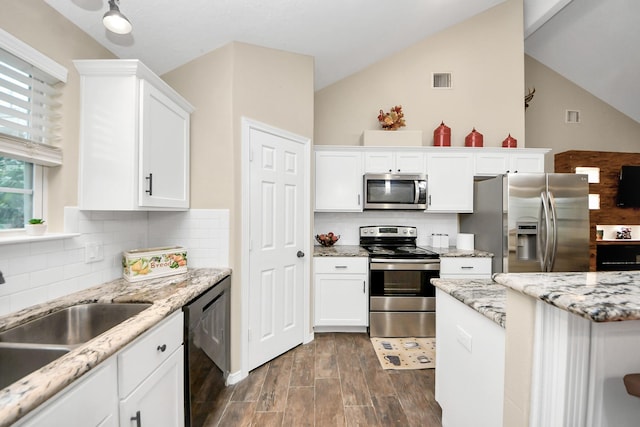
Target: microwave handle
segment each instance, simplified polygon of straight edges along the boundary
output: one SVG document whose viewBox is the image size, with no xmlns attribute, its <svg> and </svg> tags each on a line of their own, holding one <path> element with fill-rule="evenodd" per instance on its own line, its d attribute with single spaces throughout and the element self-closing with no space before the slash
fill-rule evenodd
<svg viewBox="0 0 640 427">
<path fill-rule="evenodd" d="M 414 181 L 415 195 L 414 204 L 418 204 L 419 203 L 420 195 L 420 190 L 419 181 L 417 180 Z"/>
</svg>

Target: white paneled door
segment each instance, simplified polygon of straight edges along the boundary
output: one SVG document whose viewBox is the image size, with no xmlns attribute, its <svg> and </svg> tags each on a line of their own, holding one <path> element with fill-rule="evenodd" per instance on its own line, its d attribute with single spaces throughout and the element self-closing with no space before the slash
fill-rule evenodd
<svg viewBox="0 0 640 427">
<path fill-rule="evenodd" d="M 297 139 L 258 128 L 253 127 L 249 129 L 250 191 L 250 217 L 249 296 L 249 370 L 259 366 L 303 342 L 304 332 L 304 314 L 305 264 L 308 260 L 308 255 L 304 253 L 307 240 L 304 235 L 307 210 L 304 204 L 307 199 L 304 161 L 305 144 Z"/>
</svg>

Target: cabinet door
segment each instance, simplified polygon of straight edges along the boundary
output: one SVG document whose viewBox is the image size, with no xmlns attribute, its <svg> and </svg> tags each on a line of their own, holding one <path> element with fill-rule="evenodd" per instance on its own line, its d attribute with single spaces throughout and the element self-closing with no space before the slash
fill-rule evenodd
<svg viewBox="0 0 640 427">
<path fill-rule="evenodd" d="M 315 326 L 368 326 L 368 295 L 367 276 L 359 274 L 316 274 L 315 281 Z"/>
<path fill-rule="evenodd" d="M 365 173 L 425 173 L 425 158 L 424 153 L 408 151 L 388 151 L 384 152 L 372 151 L 368 151 L 364 153 L 364 169 Z"/>
<path fill-rule="evenodd" d="M 473 212 L 473 153 L 462 153 L 458 152 L 450 153 L 444 152 L 440 153 L 427 153 L 428 203 L 427 211 L 432 212 Z"/>
<path fill-rule="evenodd" d="M 169 427 L 184 426 L 184 400 L 183 345 L 176 350 L 126 398 L 120 401 L 120 426 L 134 426 L 138 425 L 160 427 Z"/>
<path fill-rule="evenodd" d="M 139 206 L 189 208 L 189 114 L 160 91 L 142 79 L 141 84 L 141 111 L 142 123 L 140 127 L 140 155 L 141 163 L 139 179 Z"/>
<path fill-rule="evenodd" d="M 509 171 L 513 173 L 540 173 L 544 172 L 544 154 L 540 153 L 511 153 L 510 158 Z"/>
<path fill-rule="evenodd" d="M 364 152 L 364 173 L 394 173 L 394 156 L 392 152 L 379 152 L 376 151 L 372 152 Z"/>
<path fill-rule="evenodd" d="M 475 175 L 482 176 L 492 176 L 506 173 L 509 168 L 510 157 L 508 153 L 504 152 L 479 152 L 475 154 Z"/>
<path fill-rule="evenodd" d="M 362 195 L 363 187 L 362 154 L 356 151 L 317 151 L 315 155 L 315 211 L 362 211 L 363 202 Z"/>
<path fill-rule="evenodd" d="M 395 159 L 395 171 L 399 173 L 425 173 L 426 169 L 425 161 L 425 157 L 424 153 L 416 152 L 404 152 L 400 151 L 396 152 Z"/>
<path fill-rule="evenodd" d="M 118 421 L 117 382 L 116 358 L 111 358 L 79 380 L 73 383 L 50 400 L 18 422 L 14 426 L 30 427 L 49 426 L 82 427 L 90 426 L 111 427 L 117 427 Z"/>
</svg>

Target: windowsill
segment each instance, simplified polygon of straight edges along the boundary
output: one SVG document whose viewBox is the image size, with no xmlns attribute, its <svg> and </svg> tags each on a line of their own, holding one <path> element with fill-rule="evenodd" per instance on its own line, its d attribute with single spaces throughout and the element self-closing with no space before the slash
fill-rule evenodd
<svg viewBox="0 0 640 427">
<path fill-rule="evenodd" d="M 40 236 L 29 236 L 25 234 L 17 234 L 9 236 L 4 236 L 0 237 L 0 245 L 4 245 L 20 243 L 28 243 L 42 241 L 68 239 L 82 235 L 79 233 L 47 233 Z"/>
</svg>

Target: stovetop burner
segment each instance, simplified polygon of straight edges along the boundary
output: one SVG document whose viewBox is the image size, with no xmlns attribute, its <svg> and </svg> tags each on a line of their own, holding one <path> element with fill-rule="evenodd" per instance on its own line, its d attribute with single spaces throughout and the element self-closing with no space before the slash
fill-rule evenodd
<svg viewBox="0 0 640 427">
<path fill-rule="evenodd" d="M 427 249 L 416 246 L 417 232 L 416 227 L 396 226 L 370 226 L 366 227 L 360 227 L 360 243 L 363 248 L 369 251 L 370 255 L 380 258 L 397 258 L 422 259 L 439 258 L 438 254 Z"/>
<path fill-rule="evenodd" d="M 439 258 L 438 254 L 427 249 L 416 246 L 415 247 L 405 246 L 396 247 L 390 246 L 383 246 L 377 245 L 369 246 L 363 245 L 362 247 L 368 251 L 371 256 L 386 258 Z"/>
</svg>

